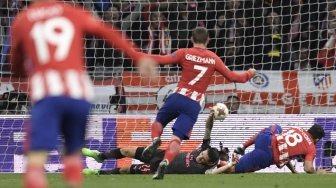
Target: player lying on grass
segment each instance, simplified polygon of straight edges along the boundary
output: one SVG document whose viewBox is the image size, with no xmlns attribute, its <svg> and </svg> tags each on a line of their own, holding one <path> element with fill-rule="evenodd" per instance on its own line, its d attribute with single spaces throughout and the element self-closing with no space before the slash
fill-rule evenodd
<svg viewBox="0 0 336 188">
<path fill-rule="evenodd" d="M 249 141 L 255 144 L 255 149 L 243 156 L 237 164 L 229 169 L 225 169 L 221 167 L 212 171 L 211 174 L 225 173 L 240 173 L 253 172 L 268 167 L 273 164 L 277 165 L 280 168 L 287 164 L 291 171 L 295 173 L 295 171 L 289 163 L 290 158 L 305 155 L 304 164 L 304 171 L 308 173 L 325 173 L 325 170 L 320 169 L 316 170 L 314 168 L 313 163 L 316 153 L 315 145 L 325 134 L 323 129 L 320 125 L 315 124 L 307 131 L 299 127 L 292 127 L 280 134 L 276 134 L 277 132 L 281 132 L 282 129 L 278 124 L 265 129 L 260 132 Z"/>
<path fill-rule="evenodd" d="M 218 163 L 220 158 L 223 160 L 228 160 L 228 150 L 221 147 L 220 152 L 216 148 L 210 147 L 210 136 L 213 125 L 214 117 L 214 113 L 215 112 L 211 111 L 208 117 L 206 124 L 206 129 L 203 141 L 201 148 L 193 150 L 189 152 L 180 152 L 177 156 L 168 166 L 165 173 L 172 174 L 204 174 L 207 170 L 212 168 L 219 164 L 226 165 L 225 162 Z M 147 160 L 142 157 L 142 153 L 145 147 L 130 147 L 128 148 L 118 148 L 108 151 L 100 153 L 98 151 L 85 148 L 82 149 L 82 153 L 86 156 L 94 158 L 98 162 L 102 162 L 107 159 L 120 159 L 125 157 L 134 158 L 139 160 L 145 164 L 135 164 L 109 170 L 102 170 L 84 169 L 83 173 L 88 175 L 97 174 L 95 175 L 122 174 L 145 174 L 154 173 L 160 162 L 163 160 L 165 151 L 159 149 L 155 151 L 153 157 Z"/>
<path fill-rule="evenodd" d="M 281 126 L 277 124 L 274 124 L 266 128 L 259 131 L 258 133 L 251 137 L 246 141 L 234 150 L 234 153 L 241 155 L 244 155 L 245 153 L 246 148 L 247 148 L 255 143 L 256 138 L 259 134 L 261 132 L 265 130 L 268 131 L 273 135 L 277 134 L 281 134 L 282 132 L 283 131 Z"/>
<path fill-rule="evenodd" d="M 83 173 L 87 175 L 95 174 L 98 175 L 123 174 L 150 174 L 154 173 L 159 164 L 162 160 L 164 156 L 165 151 L 160 149 L 156 150 L 153 156 L 150 160 L 145 160 L 141 157 L 144 147 L 133 147 L 127 148 L 117 148 L 106 152 L 100 153 L 90 150 L 86 148 L 83 148 L 82 151 L 85 156 L 93 157 L 97 162 L 102 162 L 106 159 L 120 159 L 126 157 L 135 159 L 140 160 L 144 164 L 135 164 L 124 166 L 120 168 L 115 168 L 111 170 L 102 170 L 84 169 Z M 190 152 L 180 152 L 177 156 L 168 166 L 166 170 L 166 174 L 204 174 L 206 170 L 212 168 L 218 164 L 219 156 L 219 151 L 215 148 L 209 148 L 203 151 L 199 149 L 196 149 Z"/>
<path fill-rule="evenodd" d="M 254 144 L 255 142 L 256 137 L 258 136 L 260 132 L 266 130 L 264 129 L 258 133 L 253 136 L 246 141 L 234 150 L 234 153 L 241 155 L 244 155 L 245 153 L 245 149 Z M 273 134 L 281 134 L 282 132 L 282 127 L 279 125 L 275 124 L 265 129 L 269 129 L 269 131 Z M 295 169 L 291 162 L 292 161 L 288 161 L 288 163 L 286 165 L 292 173 L 298 173 Z"/>
</svg>

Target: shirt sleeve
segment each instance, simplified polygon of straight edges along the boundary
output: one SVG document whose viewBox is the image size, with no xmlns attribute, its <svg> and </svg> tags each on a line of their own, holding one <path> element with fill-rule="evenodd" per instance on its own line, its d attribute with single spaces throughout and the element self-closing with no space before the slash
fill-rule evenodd
<svg viewBox="0 0 336 188">
<path fill-rule="evenodd" d="M 11 65 L 11 69 L 12 73 L 14 73 L 15 76 L 26 76 L 26 72 L 24 66 L 24 59 L 22 42 L 22 37 L 19 26 L 20 24 L 19 18 L 20 20 L 19 16 L 13 23 L 11 29 L 11 45 L 10 50 L 9 61 Z"/>
<path fill-rule="evenodd" d="M 217 58 L 216 61 L 215 67 L 216 71 L 217 71 L 221 74 L 228 80 L 231 82 L 235 82 L 244 83 L 248 81 L 249 79 L 253 77 L 253 76 L 250 72 L 246 71 L 245 73 L 239 73 L 229 70 L 227 66 L 225 66 L 223 61 L 219 58 Z"/>
<path fill-rule="evenodd" d="M 160 64 L 178 64 L 180 63 L 184 53 L 184 49 L 180 49 L 176 51 L 171 54 L 167 55 L 155 55 L 149 54 L 148 56 L 152 58 L 158 62 Z"/>
<path fill-rule="evenodd" d="M 316 151 L 315 146 L 311 146 L 314 148 L 311 148 L 307 154 L 305 156 L 305 161 L 313 161 L 315 157 L 316 153 Z"/>
<path fill-rule="evenodd" d="M 121 51 L 127 55 L 129 57 L 135 60 L 139 60 L 143 55 L 144 54 L 137 52 L 139 51 L 134 48 L 136 48 L 135 44 L 134 44 L 128 40 L 124 37 L 122 35 L 121 31 L 117 28 L 109 24 L 105 24 L 101 21 L 97 19 L 92 15 L 89 13 L 84 11 L 82 14 L 84 25 L 85 32 L 99 37 L 106 40 L 111 46 Z"/>
</svg>

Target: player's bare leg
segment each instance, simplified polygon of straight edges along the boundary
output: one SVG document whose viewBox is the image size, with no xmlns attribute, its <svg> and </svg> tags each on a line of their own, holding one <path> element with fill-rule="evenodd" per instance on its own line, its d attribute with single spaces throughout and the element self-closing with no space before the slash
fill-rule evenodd
<svg viewBox="0 0 336 188">
<path fill-rule="evenodd" d="M 81 155 L 80 152 L 75 152 L 77 153 L 65 156 L 64 157 L 63 161 L 64 165 L 64 171 L 63 175 L 68 187 L 73 188 L 78 188 L 82 187 L 83 180 L 82 169 Z"/>
<path fill-rule="evenodd" d="M 152 143 L 145 148 L 142 154 L 142 159 L 146 161 L 150 160 L 152 157 L 155 150 L 161 145 L 161 141 L 160 137 L 162 133 L 163 129 L 163 127 L 160 122 L 155 121 L 152 125 L 151 130 Z"/>
<path fill-rule="evenodd" d="M 166 168 L 169 164 L 176 156 L 179 153 L 180 149 L 181 139 L 178 137 L 174 135 L 173 135 L 169 144 L 167 148 L 165 153 L 164 160 L 160 163 L 158 168 L 156 172 L 153 176 L 153 179 L 159 180 L 164 178 L 165 170 Z"/>
<path fill-rule="evenodd" d="M 45 164 L 47 160 L 48 154 L 46 151 L 32 151 L 34 152 L 29 152 L 27 156 L 27 167 L 24 179 L 24 184 L 25 188 L 46 188 L 47 186 L 47 180 L 44 173 L 44 164 Z"/>
</svg>

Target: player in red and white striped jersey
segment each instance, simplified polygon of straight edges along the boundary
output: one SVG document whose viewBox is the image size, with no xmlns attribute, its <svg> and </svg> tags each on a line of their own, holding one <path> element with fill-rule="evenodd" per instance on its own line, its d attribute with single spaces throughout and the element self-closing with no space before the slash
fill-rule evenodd
<svg viewBox="0 0 336 188">
<path fill-rule="evenodd" d="M 288 162 L 290 157 L 304 155 L 305 157 L 305 171 L 308 173 L 314 173 L 313 162 L 316 154 L 316 150 L 315 145 L 325 134 L 323 128 L 317 125 L 315 125 L 307 131 L 302 128 L 298 127 L 292 127 L 281 134 L 276 136 L 272 136 L 272 141 L 274 160 L 278 167 L 282 167 L 284 165 Z"/>
<path fill-rule="evenodd" d="M 123 39 L 121 33 L 109 25 L 105 25 L 81 9 L 58 3 L 54 0 L 35 0 L 32 5 L 18 15 L 12 26 L 11 60 L 12 70 L 15 76 L 28 76 L 30 80 L 30 97 L 33 102 L 32 115 L 32 126 L 27 135 L 28 159 L 25 181 L 25 187 L 30 188 L 36 187 L 40 188 L 47 187 L 43 166 L 47 159 L 47 151 L 56 149 L 58 132 L 63 133 L 65 141 L 64 170 L 65 179 L 70 187 L 81 187 L 82 182 L 80 150 L 84 141 L 86 123 L 90 108 L 90 100 L 93 96 L 93 90 L 91 82 L 84 69 L 84 51 L 83 47 L 84 43 L 83 37 L 88 33 L 105 39 L 112 45 L 134 59 L 139 59 L 142 55 L 132 48 L 132 44 Z"/>
<path fill-rule="evenodd" d="M 83 98 L 88 99 L 92 98 L 92 90 L 90 82 L 85 73 L 83 60 L 84 54 L 83 46 L 85 34 L 90 34 L 104 38 L 115 47 L 123 50 L 128 56 L 138 59 L 141 55 L 132 48 L 132 44 L 122 39 L 122 35 L 111 26 L 104 25 L 99 21 L 92 17 L 90 13 L 85 12 L 81 9 L 59 4 L 55 5 L 55 0 L 38 0 L 42 2 L 34 4 L 27 10 L 18 15 L 12 27 L 12 54 L 13 72 L 17 75 L 27 74 L 31 77 L 30 81 L 32 86 L 30 96 L 33 101 L 37 101 L 46 96 L 55 96 L 66 95 L 78 99 Z"/>
<path fill-rule="evenodd" d="M 274 130 L 281 130 L 281 128 L 278 124 L 274 126 L 279 127 L 272 130 L 272 126 L 263 130 L 253 137 L 253 142 L 255 145 L 255 149 L 245 155 L 241 158 L 236 166 L 229 169 L 225 169 L 225 171 L 220 168 L 211 172 L 214 174 L 226 172 L 229 173 L 240 173 L 253 172 L 268 167 L 273 164 L 277 165 L 280 168 L 287 165 L 292 172 L 296 173 L 295 169 L 290 165 L 288 166 L 290 159 L 297 156 L 305 156 L 304 167 L 305 172 L 310 173 L 325 173 L 325 171 L 321 169 L 315 171 L 313 163 L 316 153 L 315 145 L 320 139 L 324 137 L 325 133 L 322 127 L 316 124 L 315 124 L 307 131 L 299 127 L 292 127 L 282 133 L 278 134 Z"/>
<path fill-rule="evenodd" d="M 174 93 L 169 96 L 158 113 L 155 121 L 152 125 L 152 135 L 153 143 L 146 148 L 143 153 L 143 158 L 147 159 L 151 158 L 152 154 L 160 144 L 160 137 L 165 126 L 174 119 L 176 118 L 175 124 L 173 126 L 173 135 L 165 153 L 164 159 L 161 163 L 153 179 L 163 179 L 165 168 L 175 157 L 179 152 L 180 144 L 182 140 L 189 139 L 193 126 L 197 120 L 201 107 L 200 105 L 204 99 L 204 94 L 211 80 L 213 74 L 217 71 L 223 75 L 228 80 L 234 82 L 239 82 L 244 83 L 254 76 L 255 72 L 255 69 L 251 69 L 244 73 L 240 74 L 230 71 L 216 54 L 206 49 L 209 40 L 208 31 L 204 28 L 199 27 L 199 28 L 194 29 L 192 36 L 193 48 L 185 49 L 180 49 L 170 55 L 161 56 L 157 55 L 151 55 L 152 58 L 156 60 L 161 64 L 180 64 L 182 68 L 182 73 L 181 80 L 179 81 Z"/>
</svg>

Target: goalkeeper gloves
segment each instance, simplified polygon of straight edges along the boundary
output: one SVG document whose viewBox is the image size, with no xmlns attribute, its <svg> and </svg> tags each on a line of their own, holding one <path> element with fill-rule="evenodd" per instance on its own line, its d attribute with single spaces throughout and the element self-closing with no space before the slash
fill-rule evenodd
<svg viewBox="0 0 336 188">
<path fill-rule="evenodd" d="M 238 147 L 234 150 L 234 153 L 241 155 L 244 155 L 245 153 L 245 149 L 243 145 L 242 145 Z"/>
<path fill-rule="evenodd" d="M 221 143 L 220 141 L 219 146 L 220 150 L 219 151 L 220 160 L 223 161 L 229 161 L 229 149 L 227 147 L 223 147 L 222 141 Z"/>
<path fill-rule="evenodd" d="M 202 152 L 203 151 L 209 149 L 207 148 L 211 148 L 210 143 L 210 139 L 203 139 L 203 141 L 201 147 Z"/>
</svg>

